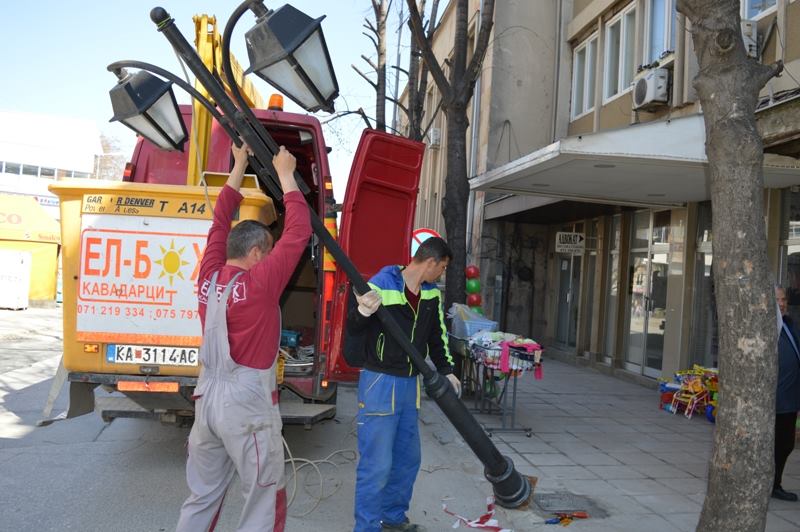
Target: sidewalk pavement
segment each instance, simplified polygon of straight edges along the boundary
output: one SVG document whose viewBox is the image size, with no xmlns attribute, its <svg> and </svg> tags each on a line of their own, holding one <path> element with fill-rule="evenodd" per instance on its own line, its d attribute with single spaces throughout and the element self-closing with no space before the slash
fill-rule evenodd
<svg viewBox="0 0 800 532">
<path fill-rule="evenodd" d="M 516 532 L 556 531 L 562 528 L 543 523 L 555 510 L 586 510 L 590 519 L 574 521 L 567 530 L 601 532 L 694 531 L 706 490 L 706 470 L 714 426 L 699 415 L 690 420 L 658 409 L 658 391 L 583 368 L 545 359 L 543 380 L 535 380 L 530 372 L 518 379 L 516 426 L 530 427 L 533 433 L 492 431 L 492 437 L 501 452 L 511 457 L 520 473 L 538 477 L 533 506 L 523 510 L 496 509 L 498 524 Z M 17 488 L 21 486 L 64 509 L 65 515 L 34 502 L 26 521 L 42 523 L 58 514 L 58 529 L 65 528 L 66 516 L 77 525 L 106 514 L 115 524 L 141 518 L 141 507 L 149 508 L 148 519 L 128 530 L 152 530 L 155 521 L 168 530 L 185 495 L 184 466 L 186 429 L 166 427 L 148 420 L 119 420 L 103 425 L 96 416 L 87 416 L 34 431 L 32 425 L 38 417 L 49 387 L 49 378 L 30 386 L 0 385 L 0 415 L 3 407 L 19 416 L 30 433 L 23 438 L 0 433 L 3 477 Z M 285 426 L 285 438 L 295 456 L 320 461 L 338 449 L 346 451 L 329 460 L 322 472 L 325 493 L 320 501 L 313 471 L 287 476 L 288 487 L 299 492 L 287 523 L 287 531 L 300 532 L 352 530 L 356 396 L 354 386 L 339 389 L 336 419 L 320 423 L 307 432 L 302 426 Z M 424 399 L 421 411 L 422 466 L 415 487 L 409 517 L 434 532 L 450 531 L 456 520 L 441 507 L 473 520 L 485 512 L 492 485 L 483 477 L 483 467 L 433 401 Z M 60 309 L 29 309 L 23 312 L 0 311 L 0 376 L 7 376 L 51 359 L 60 351 L 61 332 Z M 767 531 L 800 531 L 800 504 L 771 499 Z M 78 479 L 95 495 L 81 501 L 81 511 L 76 513 L 58 478 Z M 790 456 L 782 482 L 787 490 L 800 492 L 800 448 Z M 234 529 L 243 502 L 234 485 L 220 524 L 223 529 Z M 501 424 L 499 415 L 475 414 L 478 420 L 491 427 Z M 123 466 L 127 482 L 108 485 L 108 477 L 119 474 Z M 52 460 L 61 478 L 40 464 Z M 136 506 L 124 502 L 135 492 Z"/>
<path fill-rule="evenodd" d="M 688 420 L 683 414 L 674 415 L 658 409 L 659 392 L 591 370 L 546 359 L 543 379 L 536 381 L 529 372 L 518 379 L 516 427 L 531 427 L 533 435 L 527 438 L 524 432 L 493 432 L 493 439 L 502 453 L 511 457 L 520 473 L 538 477 L 534 506 L 527 512 L 498 510 L 497 516 L 501 525 L 516 530 L 556 530 L 552 525 L 544 525 L 543 520 L 551 516 L 546 509 L 587 510 L 591 518 L 572 522 L 570 529 L 598 532 L 649 531 L 694 531 L 699 517 L 707 484 L 707 462 L 710 455 L 714 425 L 699 414 Z M 800 527 L 800 504 L 770 499 L 767 531 L 797 531 Z M 790 455 L 782 485 L 789 491 L 800 492 L 800 454 L 800 450 Z M 500 415 L 477 415 L 478 420 L 490 426 L 500 425 Z M 422 418 L 442 413 L 428 400 L 423 408 Z"/>
</svg>

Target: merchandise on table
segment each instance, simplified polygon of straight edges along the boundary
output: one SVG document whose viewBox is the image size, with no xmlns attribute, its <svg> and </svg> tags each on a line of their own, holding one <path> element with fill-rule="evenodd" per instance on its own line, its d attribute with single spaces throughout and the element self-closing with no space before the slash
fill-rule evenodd
<svg viewBox="0 0 800 532">
<path fill-rule="evenodd" d="M 488 368 L 499 370 L 504 373 L 520 375 L 525 371 L 534 369 L 541 370 L 541 357 L 543 349 L 541 345 L 532 339 L 524 338 L 514 334 L 501 332 L 487 332 L 483 331 L 471 336 L 469 340 L 470 351 L 473 358 L 478 362 Z M 537 371 L 537 378 L 540 378 L 541 373 Z"/>
</svg>

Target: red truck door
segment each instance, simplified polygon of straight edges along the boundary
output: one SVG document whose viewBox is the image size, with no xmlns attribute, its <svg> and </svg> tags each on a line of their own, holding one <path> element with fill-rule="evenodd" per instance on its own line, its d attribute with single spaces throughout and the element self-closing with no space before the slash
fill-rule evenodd
<svg viewBox="0 0 800 532">
<path fill-rule="evenodd" d="M 364 131 L 354 158 L 344 199 L 338 242 L 364 278 L 369 279 L 383 267 L 392 264 L 406 265 L 410 259 L 410 248 L 420 175 L 424 152 L 424 144 L 401 137 L 369 129 Z M 332 381 L 356 381 L 359 372 L 346 364 L 343 353 L 348 297 L 352 287 L 342 269 L 337 269 L 335 276 L 335 287 L 331 327 L 332 338 L 330 352 L 327 358 L 327 378 Z"/>
</svg>

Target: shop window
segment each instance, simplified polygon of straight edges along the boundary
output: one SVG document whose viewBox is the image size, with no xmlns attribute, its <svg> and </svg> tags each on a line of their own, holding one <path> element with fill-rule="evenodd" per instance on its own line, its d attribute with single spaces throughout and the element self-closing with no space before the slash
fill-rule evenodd
<svg viewBox="0 0 800 532">
<path fill-rule="evenodd" d="M 675 50 L 677 14 L 675 0 L 649 0 L 647 4 L 646 33 L 646 63 L 652 63 L 668 53 Z"/>
<path fill-rule="evenodd" d="M 631 7 L 609 22 L 606 26 L 604 98 L 608 99 L 630 88 L 632 83 L 634 71 L 635 30 L 636 10 Z"/>
<path fill-rule="evenodd" d="M 594 91 L 596 72 L 597 35 L 593 35 L 578 46 L 575 50 L 573 57 L 572 113 L 572 119 L 576 118 L 592 110 L 595 104 L 594 99 Z"/>
<path fill-rule="evenodd" d="M 719 346 L 718 329 L 713 271 L 713 257 L 711 241 L 711 205 L 709 201 L 698 204 L 698 222 L 697 227 L 694 284 L 694 297 L 692 305 L 692 324 L 690 352 L 692 363 L 698 364 L 709 367 L 717 367 Z"/>
</svg>

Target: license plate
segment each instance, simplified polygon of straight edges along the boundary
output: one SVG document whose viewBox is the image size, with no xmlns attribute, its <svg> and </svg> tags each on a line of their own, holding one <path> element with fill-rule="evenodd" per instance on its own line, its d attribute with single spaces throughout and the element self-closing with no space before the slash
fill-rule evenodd
<svg viewBox="0 0 800 532">
<path fill-rule="evenodd" d="M 136 364 L 148 364 L 182 366 L 198 366 L 198 348 L 192 347 L 148 346 L 121 344 L 108 344 L 106 356 L 108 363 Z"/>
</svg>

